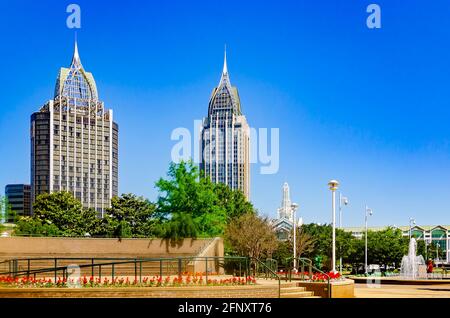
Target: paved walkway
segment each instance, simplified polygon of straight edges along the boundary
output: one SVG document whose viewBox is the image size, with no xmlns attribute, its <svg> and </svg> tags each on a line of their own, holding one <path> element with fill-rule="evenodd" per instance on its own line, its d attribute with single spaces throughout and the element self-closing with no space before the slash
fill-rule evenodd
<svg viewBox="0 0 450 318">
<path fill-rule="evenodd" d="M 358 298 L 450 298 L 450 284 L 440 285 L 378 285 L 379 288 L 372 286 L 369 287 L 367 284 L 355 284 L 355 297 Z"/>
</svg>

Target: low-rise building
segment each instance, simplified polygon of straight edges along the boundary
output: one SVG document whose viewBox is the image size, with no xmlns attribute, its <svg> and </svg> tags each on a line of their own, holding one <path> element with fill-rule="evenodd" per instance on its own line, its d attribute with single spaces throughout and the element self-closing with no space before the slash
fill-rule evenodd
<svg viewBox="0 0 450 318">
<path fill-rule="evenodd" d="M 27 216 L 31 215 L 31 186 L 27 184 L 8 184 L 5 188 L 5 196 L 9 205 L 11 212 L 7 217 L 7 222 L 14 222 L 14 217 L 23 216 Z"/>
</svg>

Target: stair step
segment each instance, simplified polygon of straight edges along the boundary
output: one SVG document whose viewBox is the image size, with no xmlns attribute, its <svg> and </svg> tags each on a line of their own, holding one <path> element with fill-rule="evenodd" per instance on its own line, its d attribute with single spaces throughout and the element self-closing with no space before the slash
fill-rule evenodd
<svg viewBox="0 0 450 318">
<path fill-rule="evenodd" d="M 306 291 L 306 288 L 304 287 L 282 287 L 281 290 L 282 293 L 288 293 L 299 292 Z"/>
<path fill-rule="evenodd" d="M 300 292 L 286 293 L 287 294 L 281 293 L 281 298 L 300 298 L 309 297 L 313 296 L 313 292 L 303 291 Z"/>
<path fill-rule="evenodd" d="M 282 288 L 297 287 L 297 283 L 295 282 L 286 282 L 288 283 L 284 282 L 284 284 L 282 281 L 281 285 L 281 289 Z"/>
</svg>

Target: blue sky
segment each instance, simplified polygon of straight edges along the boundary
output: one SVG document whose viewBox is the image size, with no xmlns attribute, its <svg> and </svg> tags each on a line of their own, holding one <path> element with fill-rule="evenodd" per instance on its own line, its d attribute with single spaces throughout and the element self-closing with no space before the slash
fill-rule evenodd
<svg viewBox="0 0 450 318">
<path fill-rule="evenodd" d="M 228 65 L 232 83 L 239 88 L 243 112 L 252 128 L 280 128 L 280 168 L 277 174 L 260 175 L 258 165 L 253 165 L 251 179 L 251 199 L 261 213 L 274 217 L 281 200 L 281 188 L 284 181 L 289 182 L 293 200 L 300 204 L 300 214 L 306 222 L 331 222 L 331 196 L 327 187 L 328 180 L 335 178 L 341 182 L 341 190 L 351 200 L 344 212 L 344 225 L 358 226 L 363 224 L 365 203 L 373 209 L 372 225 L 406 225 L 411 216 L 420 224 L 450 224 L 450 18 L 450 4 L 447 0 L 423 1 L 330 1 L 178 1 L 116 1 L 76 1 L 81 7 L 81 28 L 77 33 L 82 64 L 95 76 L 100 97 L 108 108 L 112 108 L 120 128 L 120 192 L 133 192 L 154 200 L 158 196 L 153 183 L 166 173 L 174 141 L 169 138 L 173 129 L 183 127 L 193 130 L 194 121 L 206 116 L 210 91 L 219 82 L 223 59 L 223 47 L 227 43 Z M 52 97 L 58 68 L 69 65 L 73 49 L 74 31 L 66 27 L 68 1 L 1 1 L 0 6 L 0 64 L 2 72 L 0 90 L 0 188 L 9 183 L 29 182 L 29 117 Z M 371 30 L 366 27 L 366 8 L 371 2 L 381 5 L 382 29 Z"/>
</svg>

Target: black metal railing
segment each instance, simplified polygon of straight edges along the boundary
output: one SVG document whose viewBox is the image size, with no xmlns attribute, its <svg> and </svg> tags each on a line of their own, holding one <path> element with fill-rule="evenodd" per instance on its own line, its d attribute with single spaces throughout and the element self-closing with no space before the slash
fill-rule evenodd
<svg viewBox="0 0 450 318">
<path fill-rule="evenodd" d="M 267 267 L 268 268 L 275 272 L 279 271 L 278 270 L 278 261 L 274 259 L 270 258 L 266 258 L 265 263 Z"/>
<path fill-rule="evenodd" d="M 251 258 L 235 256 L 201 256 L 187 256 L 183 257 L 163 258 L 73 258 L 69 257 L 63 258 L 34 258 L 14 259 L 3 261 L 8 267 L 7 271 L 0 272 L 0 276 L 23 277 L 34 278 L 51 275 L 56 283 L 60 277 L 67 280 L 72 273 L 69 271 L 75 269 L 74 265 L 80 269 L 80 275 L 88 273 L 92 277 L 98 277 L 101 282 L 102 277 L 109 277 L 113 280 L 120 276 L 134 276 L 136 282 L 142 282 L 143 277 L 152 275 L 161 277 L 173 275 L 181 276 L 188 273 L 204 275 L 206 283 L 212 275 L 232 275 L 238 277 L 249 277 L 253 273 L 253 277 L 263 277 L 267 279 L 276 279 L 278 283 L 278 296 L 281 296 L 281 279 L 276 271 L 277 262 L 267 258 L 266 263 L 256 258 Z"/>
<path fill-rule="evenodd" d="M 264 262 L 257 258 L 251 256 L 250 260 L 249 265 L 252 268 L 248 271 L 250 272 L 252 271 L 255 277 L 263 277 L 266 279 L 270 278 L 271 279 L 276 279 L 278 282 L 278 296 L 280 299 L 281 295 L 281 279 L 276 270 L 272 269 L 273 262 L 269 261 L 272 260 L 268 258 L 269 262 Z"/>
<path fill-rule="evenodd" d="M 240 277 L 249 276 L 248 265 L 248 259 L 245 257 L 231 256 L 217 257 L 208 257 L 189 256 L 185 257 L 163 258 L 37 258 L 15 259 L 8 260 L 3 262 L 7 265 L 8 270 L 0 272 L 0 275 L 6 275 L 14 277 L 24 276 L 28 277 L 52 273 L 56 282 L 58 275 L 62 275 L 66 279 L 68 275 L 67 270 L 69 265 L 75 265 L 86 274 L 99 277 L 111 275 L 112 279 L 120 275 L 119 269 L 128 276 L 134 275 L 136 280 L 142 281 L 142 276 L 157 275 L 160 277 L 174 275 L 182 276 L 185 273 L 199 273 L 204 274 L 207 282 L 209 275 L 222 273 L 227 275 L 230 274 Z"/>
</svg>

